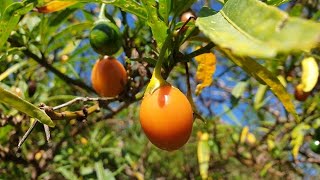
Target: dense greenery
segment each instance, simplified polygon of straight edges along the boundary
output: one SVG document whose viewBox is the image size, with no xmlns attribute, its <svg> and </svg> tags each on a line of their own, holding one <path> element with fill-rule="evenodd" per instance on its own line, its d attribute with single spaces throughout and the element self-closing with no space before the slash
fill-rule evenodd
<svg viewBox="0 0 320 180">
<path fill-rule="evenodd" d="M 113 0 L 71 0 L 67 1 L 45 0 L 6 0 L 0 3 L 0 179 L 217 179 L 221 178 L 232 179 L 284 178 L 291 179 L 298 177 L 320 177 L 320 118 L 320 78 L 319 74 L 320 50 L 320 2 L 300 0 L 219 0 L 215 1 L 177 0 Z M 139 120 L 140 105 L 145 93 L 153 93 L 160 85 L 169 83 L 179 89 L 186 95 L 193 110 L 194 119 L 192 133 L 187 143 L 180 149 L 169 152 L 158 148 L 149 141 L 142 129 Z M 104 54 L 112 55 L 123 64 L 129 78 L 121 85 L 121 93 L 115 97 L 101 97 L 102 84 L 93 87 L 91 73 L 96 60 L 102 58 Z M 98 28 L 93 37 L 89 34 L 101 17 L 110 28 L 107 32 L 104 27 Z M 109 47 L 91 47 L 96 36 L 100 38 L 95 44 Z M 177 149 L 175 145 L 169 144 L 168 149 Z M 180 18 L 185 12 L 189 13 L 187 18 Z M 154 113 L 156 121 L 161 114 Z M 174 109 L 170 112 L 182 114 Z M 148 105 L 145 109 L 154 109 Z M 177 147 L 184 143 L 184 138 Z"/>
</svg>

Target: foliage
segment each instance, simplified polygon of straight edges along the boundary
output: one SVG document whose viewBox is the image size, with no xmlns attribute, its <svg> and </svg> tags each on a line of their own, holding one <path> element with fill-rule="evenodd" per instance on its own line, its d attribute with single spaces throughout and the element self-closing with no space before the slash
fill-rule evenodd
<svg viewBox="0 0 320 180">
<path fill-rule="evenodd" d="M 0 179 L 171 179 L 213 179 L 228 178 L 232 179 L 287 178 L 319 176 L 320 155 L 318 155 L 318 130 L 320 126 L 319 40 L 320 34 L 320 5 L 318 1 L 258 0 L 199 1 L 191 0 L 161 0 L 157 1 L 143 0 L 77 0 L 62 1 L 54 0 L 5 0 L 0 6 Z M 161 150 L 150 143 L 143 131 L 139 122 L 140 101 L 145 93 L 153 93 L 161 84 L 169 82 L 185 93 L 193 109 L 194 115 L 193 129 L 188 143 L 178 150 L 171 152 Z M 92 86 L 90 75 L 96 60 L 102 57 L 93 50 L 90 44 L 90 31 L 103 14 L 108 22 L 120 28 L 122 48 L 114 55 L 124 66 L 128 75 L 126 86 L 117 97 L 99 97 Z M 199 17 L 181 22 L 180 16 L 188 10 Z M 106 10 L 100 7 L 101 3 L 106 3 Z M 172 113 L 182 113 L 172 109 Z"/>
</svg>

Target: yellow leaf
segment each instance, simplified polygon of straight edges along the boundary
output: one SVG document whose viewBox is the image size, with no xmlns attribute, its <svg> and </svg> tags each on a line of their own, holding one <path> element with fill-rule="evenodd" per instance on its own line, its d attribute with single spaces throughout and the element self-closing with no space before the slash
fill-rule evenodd
<svg viewBox="0 0 320 180">
<path fill-rule="evenodd" d="M 208 145 L 209 134 L 207 133 L 199 133 L 200 138 L 199 139 L 197 149 L 198 160 L 200 173 L 202 179 L 208 179 L 208 170 L 209 166 L 210 152 L 209 143 Z"/>
<path fill-rule="evenodd" d="M 240 142 L 243 143 L 244 143 L 247 137 L 249 130 L 248 126 L 246 126 L 242 129 L 240 137 Z"/>
<path fill-rule="evenodd" d="M 196 90 L 196 95 L 199 95 L 204 88 L 210 86 L 212 83 L 212 76 L 214 73 L 216 69 L 216 56 L 212 53 L 204 53 L 206 54 L 202 54 L 196 57 L 195 58 L 198 64 L 198 66 L 196 74 L 196 79 L 200 81 L 201 83 L 197 85 Z"/>
<path fill-rule="evenodd" d="M 76 1 L 64 1 L 55 0 L 48 2 L 48 3 L 41 7 L 38 7 L 38 12 L 43 13 L 50 13 L 54 12 L 59 11 L 68 7 L 77 3 Z"/>
<path fill-rule="evenodd" d="M 86 138 L 82 137 L 80 139 L 81 144 L 85 145 L 89 142 L 88 141 Z"/>
<path fill-rule="evenodd" d="M 256 139 L 255 135 L 249 132 L 246 139 L 246 143 L 251 146 L 252 146 L 256 143 Z"/>
<path fill-rule="evenodd" d="M 233 55 L 230 51 L 219 49 L 222 50 L 225 54 L 225 55 L 237 65 L 243 69 L 257 80 L 263 82 L 270 87 L 270 90 L 276 95 L 283 105 L 287 111 L 291 113 L 295 118 L 296 122 L 298 122 L 301 120 L 296 112 L 294 104 L 293 104 L 291 96 L 283 86 L 277 77 L 274 76 L 274 73 L 270 72 L 268 69 L 257 62 L 253 59 L 248 57 L 237 57 Z"/>
<path fill-rule="evenodd" d="M 319 75 L 319 69 L 318 65 L 316 61 L 313 57 L 309 57 L 304 59 L 303 59 L 301 63 L 302 65 L 302 72 L 301 83 L 303 86 L 303 91 L 306 92 L 310 92 L 314 88 L 317 83 Z"/>
<path fill-rule="evenodd" d="M 292 146 L 292 153 L 294 158 L 297 159 L 297 158 L 299 154 L 299 150 L 302 145 L 303 145 L 305 132 L 306 131 L 309 129 L 310 129 L 310 125 L 303 123 L 301 123 L 294 128 L 291 133 L 291 137 L 292 139 L 290 143 Z"/>
</svg>

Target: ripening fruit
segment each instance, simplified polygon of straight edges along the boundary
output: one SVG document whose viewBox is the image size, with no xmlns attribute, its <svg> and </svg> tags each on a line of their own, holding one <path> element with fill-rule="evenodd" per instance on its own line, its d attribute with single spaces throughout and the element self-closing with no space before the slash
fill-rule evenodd
<svg viewBox="0 0 320 180">
<path fill-rule="evenodd" d="M 311 139 L 310 145 L 310 149 L 314 152 L 320 154 L 320 141 L 318 140 L 313 139 L 312 141 Z"/>
<path fill-rule="evenodd" d="M 296 100 L 301 101 L 305 101 L 308 97 L 310 94 L 310 92 L 304 92 L 303 89 L 303 85 L 301 84 L 300 84 L 295 87 L 294 95 Z"/>
<path fill-rule="evenodd" d="M 97 93 L 101 96 L 108 97 L 113 97 L 119 95 L 124 89 L 125 85 L 127 81 L 127 74 L 125 69 L 121 63 L 113 57 L 105 56 L 103 58 L 98 60 L 95 64 L 92 70 L 91 78 L 93 87 Z"/>
<path fill-rule="evenodd" d="M 189 20 L 189 18 L 195 18 L 196 17 L 194 13 L 190 11 L 186 11 L 188 12 L 184 12 L 181 16 L 180 18 L 182 22 L 185 22 Z"/>
<path fill-rule="evenodd" d="M 171 151 L 176 150 L 183 146 L 188 140 L 192 131 L 193 117 L 193 111 L 191 105 L 185 95 L 181 91 L 174 87 L 170 85 L 160 86 L 154 93 L 150 94 L 146 94 L 141 104 L 140 113 L 140 122 L 143 130 L 148 138 L 153 144 L 159 148 L 164 150 Z"/>
<path fill-rule="evenodd" d="M 94 26 L 91 31 L 89 37 L 90 43 L 93 49 L 98 53 L 102 55 L 108 55 L 110 56 L 114 54 L 120 49 L 122 45 L 122 41 L 120 32 L 118 27 L 114 24 L 113 23 L 106 20 L 99 20 Z"/>
</svg>

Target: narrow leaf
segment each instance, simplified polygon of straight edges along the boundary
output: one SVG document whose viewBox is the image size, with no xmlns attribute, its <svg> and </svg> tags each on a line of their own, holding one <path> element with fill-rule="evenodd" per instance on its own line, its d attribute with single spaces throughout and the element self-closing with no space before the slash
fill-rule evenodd
<svg viewBox="0 0 320 180">
<path fill-rule="evenodd" d="M 244 81 L 239 81 L 241 82 L 238 82 L 234 88 L 233 88 L 231 93 L 235 98 L 239 98 L 243 95 L 245 91 L 247 86 L 248 86 L 248 82 Z"/>
<path fill-rule="evenodd" d="M 134 0 L 129 1 L 125 0 L 89 0 L 78 0 L 81 2 L 88 2 L 101 3 L 110 4 L 116 6 L 120 8 L 124 11 L 131 13 L 137 16 L 142 19 L 146 20 L 147 18 L 147 13 L 145 9 L 141 4 Z"/>
<path fill-rule="evenodd" d="M 159 0 L 159 13 L 162 17 L 165 23 L 168 24 L 168 20 L 169 16 L 172 6 L 172 1 L 170 0 Z"/>
<path fill-rule="evenodd" d="M 23 61 L 21 62 L 20 62 L 14 65 L 9 68 L 4 72 L 1 74 L 0 75 L 0 81 L 1 81 L 7 77 L 11 74 L 13 73 L 23 66 L 27 64 L 28 61 Z"/>
<path fill-rule="evenodd" d="M 5 10 L 1 17 L 0 22 L 0 48 L 6 43 L 8 38 L 9 38 L 10 34 L 14 29 L 17 25 L 20 19 L 20 17 L 33 9 L 33 3 L 16 2 L 8 6 Z"/>
<path fill-rule="evenodd" d="M 258 110 L 259 109 L 264 105 L 265 101 L 265 94 L 268 88 L 268 86 L 260 84 L 255 95 L 254 102 L 254 109 Z"/>
<path fill-rule="evenodd" d="M 198 17 L 196 21 L 196 26 L 218 46 L 229 49 L 235 54 L 239 56 L 249 56 L 263 58 L 271 58 L 280 53 L 290 53 L 296 51 L 308 51 L 318 45 L 320 38 L 320 24 L 312 21 L 294 17 L 290 17 L 284 12 L 275 7 L 267 5 L 257 0 L 228 0 L 223 8 L 220 12 L 216 13 L 212 10 L 204 7 L 200 13 L 202 17 Z"/>
<path fill-rule="evenodd" d="M 156 41 L 159 48 L 161 48 L 163 45 L 167 36 L 167 31 L 168 27 L 167 27 L 166 23 L 159 19 L 156 7 L 156 1 L 144 0 L 142 0 L 143 3 L 147 12 L 148 20 L 148 24 L 151 28 L 153 35 Z"/>
<path fill-rule="evenodd" d="M 210 150 L 208 141 L 209 137 L 209 134 L 207 133 L 201 133 L 198 143 L 197 149 L 198 161 L 200 173 L 202 179 L 207 179 L 208 177 L 209 162 L 210 158 Z"/>
<path fill-rule="evenodd" d="M 0 102 L 4 103 L 32 117 L 37 119 L 42 123 L 52 127 L 54 126 L 54 124 L 50 117 L 43 111 L 29 102 L 22 99 L 16 95 L 0 87 Z"/>
<path fill-rule="evenodd" d="M 101 161 L 95 163 L 95 168 L 98 180 L 115 180 L 115 178 L 110 170 L 106 169 L 106 170 L 104 169 L 103 164 Z"/>
<path fill-rule="evenodd" d="M 190 8 L 192 4 L 196 2 L 196 0 L 174 0 L 173 3 L 173 11 L 175 16 L 179 16 L 185 11 Z"/>
<path fill-rule="evenodd" d="M 292 114 L 293 114 L 297 121 L 299 121 L 299 118 L 297 114 L 293 103 L 291 97 L 281 83 L 278 78 L 273 75 L 270 71 L 258 63 L 254 60 L 249 58 L 237 57 L 236 57 L 229 52 L 228 51 L 224 51 L 229 58 L 230 59 L 237 65 L 245 70 L 249 74 L 257 79 L 258 77 L 261 81 L 265 82 L 265 84 L 269 86 L 273 93 L 277 96 L 284 106 L 286 110 Z"/>
<path fill-rule="evenodd" d="M 249 128 L 250 127 L 246 126 L 242 129 L 240 136 L 240 143 L 244 143 L 246 139 L 249 132 Z"/>
<path fill-rule="evenodd" d="M 50 13 L 62 10 L 77 3 L 76 1 L 64 1 L 55 0 L 48 2 L 48 3 L 41 7 L 39 7 L 37 8 L 38 12 L 43 13 Z"/>
<path fill-rule="evenodd" d="M 268 0 L 265 2 L 269 5 L 279 6 L 280 5 L 290 1 L 291 0 Z"/>
<path fill-rule="evenodd" d="M 295 159 L 298 157 L 300 147 L 302 146 L 304 138 L 305 131 L 309 129 L 310 129 L 310 125 L 304 124 L 306 123 L 301 123 L 292 130 L 291 135 L 292 139 L 290 144 L 293 146 L 292 151 L 292 153 Z"/>
</svg>

